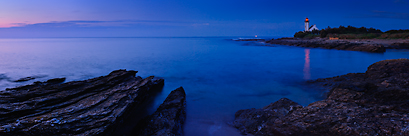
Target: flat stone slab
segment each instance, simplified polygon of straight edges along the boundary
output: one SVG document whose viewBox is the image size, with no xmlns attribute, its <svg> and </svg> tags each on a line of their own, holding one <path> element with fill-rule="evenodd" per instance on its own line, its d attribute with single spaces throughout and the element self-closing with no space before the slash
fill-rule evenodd
<svg viewBox="0 0 409 136">
<path fill-rule="evenodd" d="M 157 79 L 152 76 L 147 78 L 135 77 L 137 71 L 115 70 L 108 75 L 82 81 L 75 81 L 64 83 L 59 83 L 66 79 L 55 79 L 44 82 L 36 82 L 30 85 L 13 88 L 9 88 L 0 92 L 0 135 L 111 135 L 122 125 L 127 125 L 122 123 L 133 109 L 143 102 L 150 93 L 152 89 L 164 87 L 164 79 Z"/>
</svg>

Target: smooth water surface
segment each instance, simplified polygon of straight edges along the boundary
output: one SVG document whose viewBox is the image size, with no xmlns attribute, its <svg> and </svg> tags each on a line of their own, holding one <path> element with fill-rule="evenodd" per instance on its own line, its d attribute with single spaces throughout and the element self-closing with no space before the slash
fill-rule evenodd
<svg viewBox="0 0 409 136">
<path fill-rule="evenodd" d="M 106 75 L 114 70 L 121 69 L 135 70 L 139 71 L 138 76 L 146 77 L 152 75 L 165 78 L 165 86 L 163 91 L 155 101 L 155 107 L 151 109 L 151 113 L 159 106 L 170 92 L 178 87 L 183 86 L 187 94 L 187 118 L 184 132 L 186 136 L 209 135 L 239 135 L 238 131 L 227 124 L 234 120 L 234 114 L 237 110 L 249 108 L 261 108 L 281 98 L 286 97 L 305 106 L 312 102 L 323 99 L 321 91 L 307 84 L 306 80 L 336 76 L 348 73 L 365 72 L 367 67 L 374 62 L 387 59 L 409 58 L 409 50 L 389 50 L 385 53 L 369 53 L 363 52 L 305 48 L 277 45 L 273 47 L 247 42 L 240 42 L 228 40 L 232 38 L 50 38 L 39 38 L 37 39 L 0 39 L 0 91 L 6 88 L 59 77 L 66 77 L 67 81 L 80 80 Z M 17 79 L 34 75 L 37 79 L 21 83 L 9 82 Z"/>
</svg>

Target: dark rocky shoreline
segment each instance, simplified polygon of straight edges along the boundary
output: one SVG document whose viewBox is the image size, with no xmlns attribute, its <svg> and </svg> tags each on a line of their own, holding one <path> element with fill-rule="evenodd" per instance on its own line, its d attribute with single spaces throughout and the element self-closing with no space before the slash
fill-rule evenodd
<svg viewBox="0 0 409 136">
<path fill-rule="evenodd" d="M 330 40 L 326 38 L 322 38 L 304 39 L 295 38 L 289 37 L 291 38 L 281 38 L 268 40 L 260 39 L 239 39 L 235 41 L 251 41 L 262 42 L 267 43 L 267 46 L 273 44 L 293 46 L 304 47 L 316 48 L 331 49 L 344 50 L 357 51 L 361 51 L 378 53 L 382 53 L 386 51 L 386 49 L 409 49 L 409 40 L 397 39 L 356 39 L 358 40 L 350 39 L 346 39 Z"/>
<path fill-rule="evenodd" d="M 51 79 L 45 82 L 36 82 L 30 85 L 22 86 L 14 88 L 8 88 L 0 92 L 0 135 L 117 135 L 115 134 L 129 135 L 135 129 L 124 129 L 135 127 L 138 121 L 136 113 L 143 112 L 139 107 L 153 95 L 162 88 L 164 84 L 164 80 L 160 78 L 156 78 L 152 76 L 147 78 L 135 77 L 137 71 L 116 70 L 112 72 L 108 75 L 82 81 L 76 81 L 64 83 L 65 78 Z M 172 92 L 154 115 L 166 113 L 167 117 L 162 117 L 167 122 L 161 122 L 175 125 L 180 127 L 184 123 L 185 101 L 185 94 L 183 88 L 179 88 Z M 170 135 L 181 135 L 180 131 L 174 131 L 176 128 L 163 127 L 154 129 L 163 131 Z M 145 131 L 151 131 L 152 128 L 146 128 Z"/>
<path fill-rule="evenodd" d="M 276 44 L 293 46 L 306 47 L 316 48 L 333 49 L 342 50 L 359 51 L 374 52 L 381 53 L 386 51 L 384 45 L 379 44 L 375 43 L 355 43 L 346 41 L 332 40 L 327 40 L 322 38 L 308 39 L 285 38 L 283 39 L 274 39 L 266 41 L 266 43 L 271 44 Z"/>
<path fill-rule="evenodd" d="M 136 75 L 137 71 L 115 70 L 108 75 L 82 81 L 75 81 L 64 83 L 65 78 L 57 78 L 42 82 L 35 82 L 29 85 L 6 89 L 0 92 L 0 135 L 132 135 L 183 135 L 183 125 L 186 118 L 186 95 L 184 89 L 181 87 L 171 92 L 166 99 L 153 114 L 142 119 L 139 114 L 143 111 L 143 104 L 164 87 L 164 79 L 152 77 L 143 78 Z M 327 87 L 329 91 L 326 99 L 312 103 L 304 107 L 286 98 L 283 98 L 260 109 L 247 109 L 237 111 L 232 125 L 238 129 L 244 134 L 263 135 L 284 135 L 288 136 L 307 135 L 409 135 L 409 59 L 398 59 L 381 61 L 370 65 L 365 73 L 352 73 L 335 77 L 315 80 L 309 82 Z"/>
<path fill-rule="evenodd" d="M 409 59 L 398 59 L 396 60 L 386 60 L 375 63 L 368 67 L 367 73 L 352 73 L 345 75 L 331 78 L 321 79 L 311 82 L 324 85 L 331 89 L 326 99 L 312 103 L 304 107 L 288 99 L 284 98 L 261 109 L 250 109 L 237 111 L 235 117 L 234 126 L 240 130 L 245 134 L 248 133 L 256 135 L 346 135 L 409 135 Z"/>
</svg>

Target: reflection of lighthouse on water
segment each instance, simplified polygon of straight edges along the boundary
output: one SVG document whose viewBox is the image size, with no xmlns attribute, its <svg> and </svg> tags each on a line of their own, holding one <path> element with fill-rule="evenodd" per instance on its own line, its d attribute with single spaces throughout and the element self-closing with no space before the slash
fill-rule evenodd
<svg viewBox="0 0 409 136">
<path fill-rule="evenodd" d="M 310 49 L 306 49 L 304 50 L 305 52 L 305 62 L 303 71 L 304 77 L 305 80 L 309 80 L 311 78 L 310 67 Z"/>
</svg>

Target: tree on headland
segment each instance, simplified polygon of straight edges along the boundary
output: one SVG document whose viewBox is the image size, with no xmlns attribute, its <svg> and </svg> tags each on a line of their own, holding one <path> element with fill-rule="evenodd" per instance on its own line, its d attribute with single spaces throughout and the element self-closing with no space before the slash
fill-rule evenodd
<svg viewBox="0 0 409 136">
<path fill-rule="evenodd" d="M 321 38 L 325 38 L 327 36 L 328 32 L 323 29 L 320 31 L 320 36 Z"/>
<path fill-rule="evenodd" d="M 401 29 L 397 30 L 391 30 L 384 32 L 390 34 L 403 33 L 409 33 L 409 29 L 403 30 L 404 29 Z"/>
<path fill-rule="evenodd" d="M 298 31 L 300 32 L 296 32 L 294 35 L 294 37 L 299 38 L 303 38 L 310 33 L 308 32 Z"/>
<path fill-rule="evenodd" d="M 311 34 L 318 35 L 320 34 L 320 31 L 318 30 L 313 30 L 312 29 Z"/>
<path fill-rule="evenodd" d="M 300 31 L 294 34 L 294 37 L 299 38 L 311 38 L 318 37 L 320 33 L 320 31 L 318 30 L 312 30 L 314 31 L 310 31 L 304 32 L 306 31 Z"/>
<path fill-rule="evenodd" d="M 295 33 L 294 37 L 299 38 L 308 38 L 319 37 L 323 38 L 328 37 L 337 37 L 341 39 L 363 39 L 384 38 L 409 38 L 408 36 L 409 34 L 409 30 L 391 30 L 384 32 L 378 29 L 372 28 L 361 27 L 357 28 L 358 27 L 348 26 L 346 27 L 341 25 L 337 28 L 332 28 L 328 26 L 328 27 L 319 31 L 318 30 L 310 31 L 300 31 L 296 33 Z"/>
</svg>

